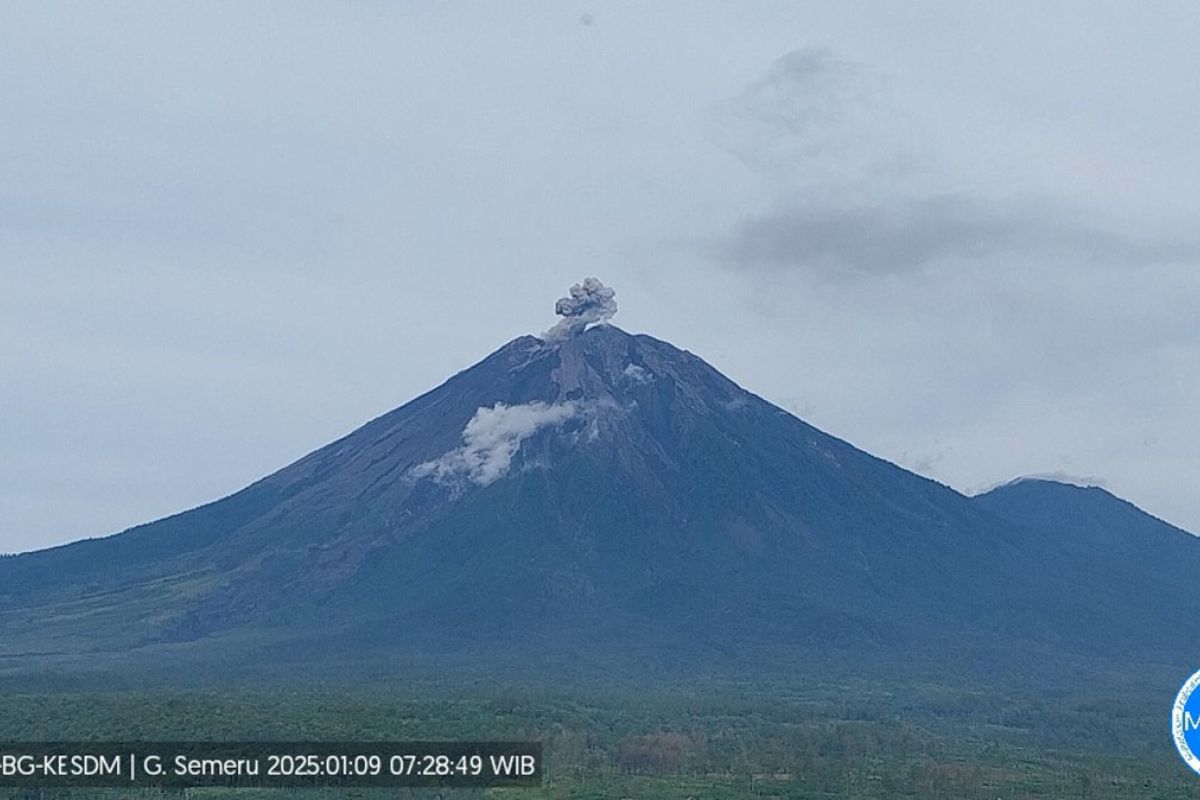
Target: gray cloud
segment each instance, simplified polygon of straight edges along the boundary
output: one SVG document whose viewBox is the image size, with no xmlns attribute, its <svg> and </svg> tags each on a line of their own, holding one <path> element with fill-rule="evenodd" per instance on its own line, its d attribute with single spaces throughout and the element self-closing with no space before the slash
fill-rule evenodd
<svg viewBox="0 0 1200 800">
<path fill-rule="evenodd" d="M 722 146 L 773 184 L 777 195 L 770 209 L 744 219 L 710 244 L 710 254 L 724 265 L 739 268 L 787 267 L 829 277 L 917 272 L 943 261 L 1001 256 L 1063 258 L 1085 262 L 1127 265 L 1200 260 L 1200 240 L 1193 236 L 1140 236 L 1121 229 L 1104 215 L 1053 197 L 1034 193 L 1015 195 L 995 190 L 983 164 L 972 165 L 973 174 L 959 174 L 936 146 L 936 126 L 923 122 L 890 93 L 888 79 L 865 66 L 841 59 L 826 49 L 801 49 L 784 55 L 731 101 L 717 107 L 716 135 Z"/>
<path fill-rule="evenodd" d="M 718 244 L 720 259 L 733 265 L 797 267 L 832 275 L 844 273 L 875 274 L 914 272 L 946 259 L 975 259 L 1001 255 L 1075 258 L 1094 262 L 1135 266 L 1172 261 L 1200 260 L 1200 241 L 1150 241 L 1087 225 L 1064 210 L 1032 200 L 1026 203 L 991 201 L 965 195 L 938 195 L 927 197 L 901 197 L 855 206 L 820 205 L 811 197 L 742 222 L 727 239 Z"/>
</svg>

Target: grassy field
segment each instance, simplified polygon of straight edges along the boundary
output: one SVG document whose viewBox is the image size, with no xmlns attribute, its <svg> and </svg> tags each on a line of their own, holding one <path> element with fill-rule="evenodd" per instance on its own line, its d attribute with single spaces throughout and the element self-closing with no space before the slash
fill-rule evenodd
<svg viewBox="0 0 1200 800">
<path fill-rule="evenodd" d="M 711 682 L 632 687 L 622 684 L 554 687 L 482 682 L 452 687 L 428 681 L 337 689 L 57 691 L 6 689 L 0 699 L 0 740 L 298 740 L 531 739 L 545 742 L 547 780 L 541 789 L 479 790 L 284 790 L 98 791 L 10 790 L 0 798 L 166 797 L 215 798 L 346 797 L 667 798 L 1200 798 L 1200 781 L 1175 757 L 1168 734 L 1167 703 L 1151 709 L 1134 697 L 1041 693 L 918 684 L 884 692 L 871 685 Z"/>
</svg>

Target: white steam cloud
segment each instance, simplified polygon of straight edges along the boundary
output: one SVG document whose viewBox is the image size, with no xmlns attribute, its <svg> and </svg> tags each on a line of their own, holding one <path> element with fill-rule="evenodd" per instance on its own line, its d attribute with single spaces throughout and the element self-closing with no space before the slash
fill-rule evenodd
<svg viewBox="0 0 1200 800">
<path fill-rule="evenodd" d="M 528 404 L 509 406 L 499 402 L 491 407 L 479 407 L 462 432 L 463 445 L 434 460 L 413 467 L 408 474 L 417 478 L 431 476 L 440 481 L 447 482 L 463 477 L 480 486 L 487 486 L 508 473 L 513 458 L 524 441 L 542 428 L 560 424 L 578 413 L 578 405 L 573 402 L 548 404 L 539 401 Z"/>
<path fill-rule="evenodd" d="M 561 298 L 556 302 L 555 313 L 564 317 L 544 335 L 547 340 L 564 340 L 586 328 L 589 324 L 606 321 L 616 314 L 615 290 L 593 277 L 588 277 L 580 284 L 576 284 L 570 288 L 568 297 Z"/>
<path fill-rule="evenodd" d="M 1033 473 L 1020 476 L 1008 481 L 987 487 L 980 493 L 985 493 L 997 488 L 1033 481 L 1046 481 L 1067 484 L 1082 488 L 1106 488 L 1109 484 L 1104 478 L 1097 476 L 1081 476 L 1059 471 Z"/>
<path fill-rule="evenodd" d="M 623 371 L 624 376 L 633 382 L 639 384 L 651 383 L 654 379 L 653 374 L 649 372 L 641 366 L 631 363 L 626 366 Z"/>
</svg>

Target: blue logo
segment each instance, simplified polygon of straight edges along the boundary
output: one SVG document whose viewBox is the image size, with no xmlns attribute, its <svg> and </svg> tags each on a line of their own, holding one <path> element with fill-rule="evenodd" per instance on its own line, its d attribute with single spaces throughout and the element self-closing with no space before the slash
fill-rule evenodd
<svg viewBox="0 0 1200 800">
<path fill-rule="evenodd" d="M 1172 717 L 1172 730 L 1174 742 L 1180 755 L 1192 770 L 1200 774 L 1200 691 L 1196 691 L 1200 684 L 1200 671 L 1190 677 L 1180 690 L 1174 703 Z"/>
</svg>

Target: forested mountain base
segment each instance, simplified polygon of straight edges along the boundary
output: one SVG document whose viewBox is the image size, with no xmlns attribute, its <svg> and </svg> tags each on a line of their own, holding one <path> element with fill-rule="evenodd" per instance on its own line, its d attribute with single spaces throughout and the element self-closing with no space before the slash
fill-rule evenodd
<svg viewBox="0 0 1200 800">
<path fill-rule="evenodd" d="M 545 742 L 547 781 L 539 790 L 222 790 L 160 791 L 8 790 L 4 798 L 314 798 L 334 797 L 687 798 L 1200 798 L 1200 781 L 1174 755 L 1167 727 L 1169 700 L 1151 709 L 1139 697 L 1064 691 L 1051 696 L 977 687 L 822 685 L 712 683 L 656 688 L 614 686 L 555 690 L 480 684 L 472 686 L 398 685 L 352 691 L 126 692 L 25 693 L 10 689 L 0 700 L 0 740 L 306 740 L 535 739 Z"/>
</svg>

